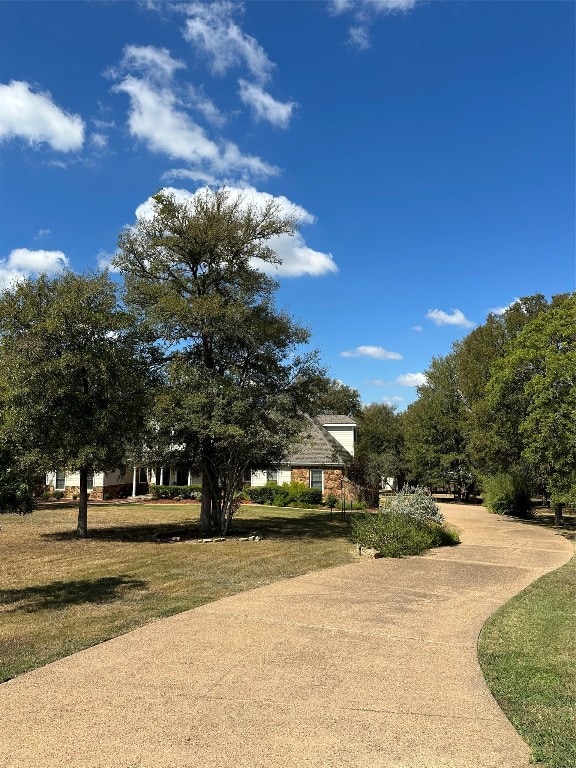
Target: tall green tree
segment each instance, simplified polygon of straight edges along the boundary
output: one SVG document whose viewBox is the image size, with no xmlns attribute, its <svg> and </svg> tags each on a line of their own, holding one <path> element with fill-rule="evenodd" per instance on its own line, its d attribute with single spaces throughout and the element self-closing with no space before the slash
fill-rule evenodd
<svg viewBox="0 0 576 768">
<path fill-rule="evenodd" d="M 198 467 L 202 477 L 201 529 L 206 535 L 217 529 L 226 534 L 234 511 L 234 497 L 247 467 L 279 462 L 289 443 L 304 424 L 299 414 L 311 397 L 318 371 L 313 354 L 298 355 L 299 347 L 307 341 L 310 334 L 274 307 L 273 297 L 277 284 L 256 265 L 279 263 L 279 257 L 270 244 L 273 237 L 294 232 L 294 219 L 283 214 L 273 200 L 259 206 L 226 190 L 204 190 L 183 203 L 168 194 L 159 193 L 153 197 L 153 214 L 121 233 L 116 263 L 126 280 L 126 301 L 135 308 L 165 351 L 166 379 L 171 387 L 164 402 L 173 424 L 173 440 L 185 459 Z"/>
<path fill-rule="evenodd" d="M 331 378 L 320 372 L 312 383 L 314 395 L 308 406 L 307 411 L 310 415 L 333 414 L 345 415 L 351 417 L 358 417 L 362 411 L 362 405 L 359 391 L 338 380 Z"/>
<path fill-rule="evenodd" d="M 21 469 L 34 473 L 56 468 L 74 469 L 80 473 L 80 486 L 77 536 L 87 536 L 87 482 L 89 473 L 114 469 L 122 465 L 129 447 L 137 443 L 151 400 L 151 363 L 135 331 L 134 318 L 118 306 L 116 286 L 106 274 L 83 276 L 69 272 L 60 277 L 24 281 L 0 294 L 0 400 L 2 407 L 2 433 Z"/>
<path fill-rule="evenodd" d="M 393 477 L 397 479 L 401 488 L 404 480 L 405 472 L 403 453 L 403 436 L 401 424 L 401 417 L 391 405 L 374 403 L 364 407 L 359 417 L 358 438 L 356 457 L 364 470 L 365 482 L 377 491 L 383 478 Z"/>
<path fill-rule="evenodd" d="M 434 486 L 452 484 L 465 493 L 472 480 L 470 461 L 467 450 L 466 441 L 462 426 L 465 418 L 465 406 L 458 382 L 455 355 L 451 354 L 444 357 L 433 358 L 430 366 L 426 372 L 427 382 L 418 388 L 418 399 L 408 407 L 402 418 L 408 479 L 412 482 Z"/>
<path fill-rule="evenodd" d="M 576 294 L 558 300 L 545 312 L 540 313 L 524 326 L 510 345 L 505 356 L 496 365 L 487 388 L 486 409 L 493 420 L 501 419 L 512 411 L 514 415 L 506 424 L 510 433 L 510 422 L 515 428 L 515 442 L 521 458 L 548 490 L 553 502 L 558 507 L 567 502 L 576 500 Z M 502 426 L 494 430 L 501 436 Z"/>
</svg>

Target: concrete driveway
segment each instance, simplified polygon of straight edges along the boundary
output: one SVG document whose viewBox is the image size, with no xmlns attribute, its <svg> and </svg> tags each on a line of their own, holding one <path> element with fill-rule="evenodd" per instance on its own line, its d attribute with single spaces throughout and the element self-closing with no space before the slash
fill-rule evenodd
<svg viewBox="0 0 576 768">
<path fill-rule="evenodd" d="M 0 685 L 0 768 L 422 768 L 529 768 L 529 751 L 487 691 L 477 662 L 476 643 L 482 624 L 495 609 L 541 575 L 565 563 L 573 556 L 574 546 L 557 533 L 494 516 L 477 507 L 446 505 L 442 511 L 461 531 L 462 545 L 403 560 L 373 560 L 317 572 L 240 594 L 152 624 Z"/>
</svg>

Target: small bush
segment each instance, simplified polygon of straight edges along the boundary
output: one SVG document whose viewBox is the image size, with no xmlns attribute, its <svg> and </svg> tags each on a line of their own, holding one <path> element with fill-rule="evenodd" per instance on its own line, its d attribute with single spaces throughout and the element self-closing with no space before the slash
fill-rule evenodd
<svg viewBox="0 0 576 768">
<path fill-rule="evenodd" d="M 51 494 L 49 491 L 45 491 L 41 493 L 41 499 L 45 501 L 49 500 L 51 498 Z"/>
<path fill-rule="evenodd" d="M 58 491 L 54 491 L 53 496 L 54 499 L 56 500 L 60 500 L 64 498 L 64 492 L 60 490 L 56 490 Z"/>
<path fill-rule="evenodd" d="M 459 540 L 458 534 L 452 529 L 430 520 L 426 520 L 408 515 L 402 512 L 387 511 L 374 514 L 355 515 L 352 519 L 352 539 L 355 543 L 377 550 L 383 557 L 398 557 L 421 554 L 432 547 L 457 544 Z"/>
<path fill-rule="evenodd" d="M 483 488 L 483 501 L 486 507 L 496 514 L 509 515 L 524 518 L 531 516 L 533 508 L 529 488 L 525 480 L 517 474 L 511 473 L 501 473 L 490 477 L 484 478 L 482 482 Z"/>
<path fill-rule="evenodd" d="M 406 487 L 399 492 L 392 495 L 384 499 L 382 511 L 403 514 L 419 520 L 436 523 L 442 526 L 444 519 L 439 507 L 427 490 L 419 486 L 415 487 Z"/>
<path fill-rule="evenodd" d="M 150 494 L 156 499 L 186 499 L 199 500 L 201 497 L 201 486 L 197 485 L 183 486 L 172 485 L 168 486 L 162 485 L 150 485 Z"/>
<path fill-rule="evenodd" d="M 260 486 L 250 487 L 246 489 L 246 493 L 251 502 L 263 504 L 273 504 L 274 492 L 278 487 L 277 483 L 269 483 L 264 486 Z"/>
<path fill-rule="evenodd" d="M 331 509 L 335 508 L 338 504 L 338 499 L 333 493 L 327 495 L 326 499 L 324 501 L 325 506 L 329 507 Z"/>
<path fill-rule="evenodd" d="M 246 488 L 245 492 L 248 498 L 254 503 L 266 504 L 276 506 L 290 506 L 306 508 L 322 503 L 322 494 L 321 489 L 311 488 L 299 483 L 285 483 L 280 486 L 274 482 L 269 482 L 265 486 L 251 487 Z"/>
</svg>

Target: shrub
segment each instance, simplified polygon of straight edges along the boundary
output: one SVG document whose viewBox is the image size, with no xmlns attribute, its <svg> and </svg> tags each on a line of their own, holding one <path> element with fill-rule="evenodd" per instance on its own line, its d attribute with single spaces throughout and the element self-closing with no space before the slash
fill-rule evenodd
<svg viewBox="0 0 576 768">
<path fill-rule="evenodd" d="M 332 493 L 329 493 L 324 501 L 325 506 L 329 507 L 331 509 L 335 508 L 338 504 L 339 501 L 337 497 Z"/>
<path fill-rule="evenodd" d="M 274 492 L 278 487 L 277 483 L 268 483 L 264 486 L 260 486 L 250 487 L 246 489 L 246 493 L 249 499 L 254 503 L 269 504 L 273 504 Z"/>
<path fill-rule="evenodd" d="M 22 515 L 31 513 L 35 505 L 35 499 L 28 483 L 18 480 L 8 471 L 5 475 L 3 472 L 0 476 L 0 513 L 10 513 Z"/>
<path fill-rule="evenodd" d="M 280 486 L 274 482 L 269 482 L 265 486 L 251 487 L 246 488 L 245 492 L 247 496 L 252 502 L 257 503 L 279 506 L 290 506 L 307 508 L 322 503 L 322 493 L 320 489 L 311 488 L 299 483 L 285 483 Z"/>
<path fill-rule="evenodd" d="M 167 486 L 163 485 L 150 485 L 150 494 L 156 499 L 186 499 L 199 500 L 201 497 L 201 486 L 197 485 L 183 486 L 171 485 Z"/>
<path fill-rule="evenodd" d="M 56 500 L 60 500 L 64 498 L 64 492 L 60 490 L 56 490 L 58 491 L 54 491 L 53 496 L 54 499 Z"/>
<path fill-rule="evenodd" d="M 48 491 L 43 491 L 41 494 L 41 499 L 46 501 L 50 499 L 51 497 L 51 493 Z"/>
<path fill-rule="evenodd" d="M 434 522 L 440 525 L 445 521 L 439 507 L 427 490 L 419 486 L 413 487 L 408 486 L 396 493 L 384 499 L 382 511 L 403 514 L 419 520 L 430 522 Z"/>
<path fill-rule="evenodd" d="M 516 473 L 502 473 L 489 477 L 483 478 L 483 501 L 486 507 L 496 514 L 509 515 L 525 518 L 531 516 L 533 507 L 528 486 L 525 479 Z"/>
<path fill-rule="evenodd" d="M 421 554 L 432 547 L 457 544 L 459 540 L 458 534 L 453 530 L 436 522 L 412 516 L 403 512 L 386 511 L 375 514 L 367 514 L 357 515 L 352 518 L 352 541 L 365 547 L 374 548 L 384 557 L 398 557 Z"/>
</svg>

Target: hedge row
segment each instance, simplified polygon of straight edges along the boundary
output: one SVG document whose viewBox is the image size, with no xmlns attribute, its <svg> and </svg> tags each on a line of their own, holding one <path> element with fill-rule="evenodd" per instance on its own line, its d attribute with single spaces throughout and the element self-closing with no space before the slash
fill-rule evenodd
<svg viewBox="0 0 576 768">
<path fill-rule="evenodd" d="M 172 485 L 168 486 L 164 485 L 150 485 L 150 494 L 156 499 L 173 499 L 177 498 L 186 499 L 194 499 L 199 500 L 201 497 L 201 485 L 195 485 L 184 486 Z"/>
<path fill-rule="evenodd" d="M 319 489 L 311 488 L 299 483 L 285 483 L 281 486 L 276 483 L 270 482 L 264 486 L 258 487 L 246 487 L 245 493 L 249 500 L 255 503 L 265 504 L 282 507 L 289 506 L 301 506 L 305 507 L 317 505 L 322 503 L 322 491 Z"/>
</svg>

